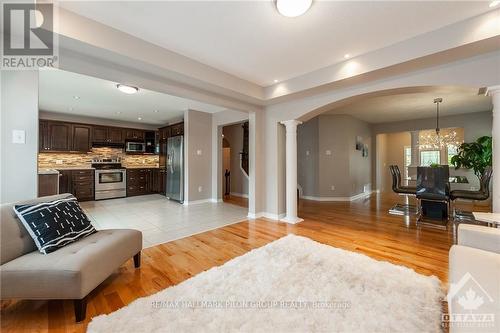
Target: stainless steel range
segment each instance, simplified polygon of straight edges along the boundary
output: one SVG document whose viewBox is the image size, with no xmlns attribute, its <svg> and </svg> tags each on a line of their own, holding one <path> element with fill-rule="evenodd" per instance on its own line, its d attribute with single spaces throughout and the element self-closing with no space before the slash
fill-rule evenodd
<svg viewBox="0 0 500 333">
<path fill-rule="evenodd" d="M 95 200 L 98 200 L 114 198 L 126 197 L 126 169 L 122 167 L 120 158 L 116 158 L 114 159 L 96 159 L 92 160 L 92 167 L 95 168 Z"/>
</svg>

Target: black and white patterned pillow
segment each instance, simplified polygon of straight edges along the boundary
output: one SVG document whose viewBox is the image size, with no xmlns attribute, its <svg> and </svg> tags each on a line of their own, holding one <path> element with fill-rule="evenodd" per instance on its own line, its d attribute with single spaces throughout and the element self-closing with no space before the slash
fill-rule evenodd
<svg viewBox="0 0 500 333">
<path fill-rule="evenodd" d="M 13 209 L 33 239 L 40 252 L 47 254 L 78 240 L 92 234 L 96 231 L 83 211 L 75 197 L 71 196 L 70 197 L 42 203 L 26 205 L 15 205 Z"/>
</svg>

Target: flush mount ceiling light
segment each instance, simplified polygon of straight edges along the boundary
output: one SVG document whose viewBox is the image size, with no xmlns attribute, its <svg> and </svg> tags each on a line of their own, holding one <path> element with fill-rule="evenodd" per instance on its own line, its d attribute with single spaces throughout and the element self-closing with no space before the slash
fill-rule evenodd
<svg viewBox="0 0 500 333">
<path fill-rule="evenodd" d="M 489 5 L 490 9 L 491 8 L 498 6 L 500 3 L 500 1 L 492 1 Z"/>
<path fill-rule="evenodd" d="M 305 13 L 311 6 L 313 0 L 276 0 L 276 6 L 279 13 L 284 16 L 289 17 L 296 17 L 301 15 Z"/>
<path fill-rule="evenodd" d="M 350 58 L 350 54 L 345 54 L 344 57 L 346 59 Z"/>
<path fill-rule="evenodd" d="M 125 85 L 121 84 L 117 84 L 116 87 L 122 92 L 128 94 L 134 94 L 138 92 L 139 90 L 139 88 L 132 86 Z"/>
</svg>

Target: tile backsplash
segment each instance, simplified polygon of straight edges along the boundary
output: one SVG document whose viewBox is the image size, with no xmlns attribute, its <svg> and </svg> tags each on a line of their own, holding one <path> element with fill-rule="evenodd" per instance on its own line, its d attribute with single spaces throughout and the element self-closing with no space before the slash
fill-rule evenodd
<svg viewBox="0 0 500 333">
<path fill-rule="evenodd" d="M 125 167 L 157 167 L 159 163 L 159 159 L 158 155 L 130 155 L 123 152 L 124 149 L 103 147 L 92 148 L 92 152 L 84 154 L 72 153 L 38 153 L 38 168 L 79 167 L 90 167 L 92 159 L 101 158 L 115 158 L 120 157 L 122 161 L 122 165 Z"/>
</svg>

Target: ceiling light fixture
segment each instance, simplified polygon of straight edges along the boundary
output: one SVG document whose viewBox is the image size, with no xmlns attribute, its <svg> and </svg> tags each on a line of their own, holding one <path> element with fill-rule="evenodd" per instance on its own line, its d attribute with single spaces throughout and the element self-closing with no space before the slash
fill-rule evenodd
<svg viewBox="0 0 500 333">
<path fill-rule="evenodd" d="M 116 87 L 122 92 L 128 94 L 134 94 L 138 92 L 139 90 L 139 88 L 132 86 L 125 85 L 121 84 L 117 84 Z"/>
<path fill-rule="evenodd" d="M 116 114 L 121 114 L 121 112 L 119 111 L 117 111 Z"/>
<path fill-rule="evenodd" d="M 286 17 L 296 17 L 301 15 L 305 13 L 310 8 L 312 4 L 312 0 L 276 0 L 276 8 L 280 14 Z"/>
<path fill-rule="evenodd" d="M 345 54 L 344 57 L 346 59 L 350 58 L 350 54 Z"/>
<path fill-rule="evenodd" d="M 490 8 L 498 6 L 500 3 L 500 1 L 498 0 L 494 1 L 492 1 L 489 5 Z"/>
<path fill-rule="evenodd" d="M 72 97 L 77 100 L 81 98 L 80 97 L 75 95 L 75 96 Z"/>
<path fill-rule="evenodd" d="M 274 83 L 278 83 L 279 82 L 276 78 L 274 81 Z"/>
<path fill-rule="evenodd" d="M 159 110 L 155 110 L 152 112 L 157 113 L 159 112 Z"/>
<path fill-rule="evenodd" d="M 142 117 L 141 117 L 136 118 L 140 121 L 141 119 L 142 121 Z"/>
</svg>

